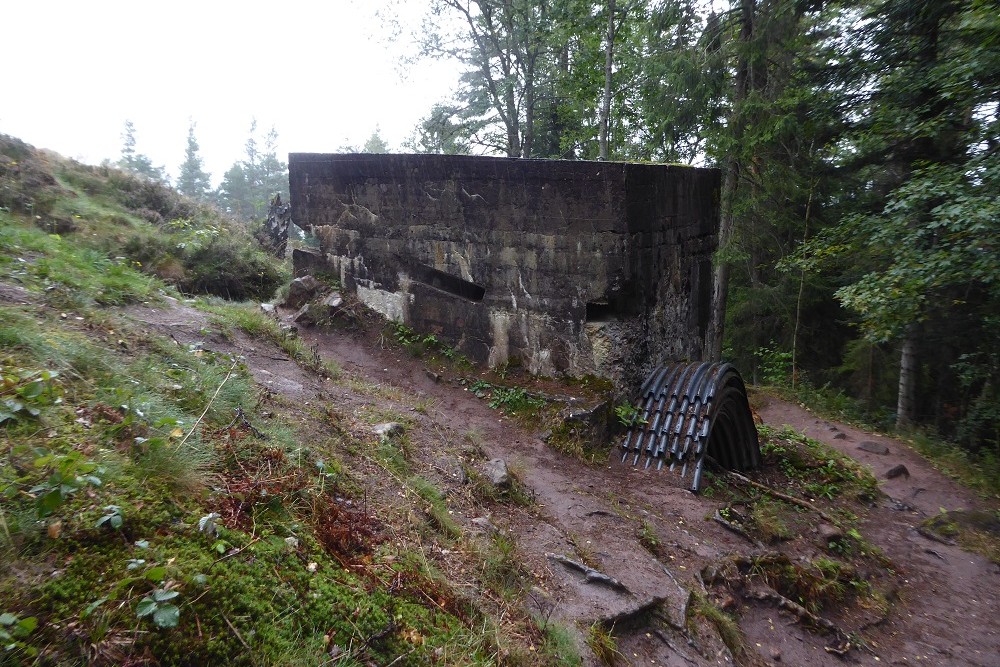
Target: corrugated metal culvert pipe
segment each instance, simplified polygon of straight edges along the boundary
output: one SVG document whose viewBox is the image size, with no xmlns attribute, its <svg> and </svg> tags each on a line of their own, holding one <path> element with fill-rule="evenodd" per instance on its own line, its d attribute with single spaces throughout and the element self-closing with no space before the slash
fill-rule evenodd
<svg viewBox="0 0 1000 667">
<path fill-rule="evenodd" d="M 691 491 L 697 493 L 700 488 L 704 462 L 710 458 L 726 469 L 743 471 L 758 468 L 761 463 L 758 435 L 749 406 L 744 383 L 738 371 L 729 363 L 697 363 L 666 364 L 654 370 L 644 383 L 636 407 L 641 418 L 630 429 L 622 443 L 622 461 L 647 467 L 655 460 L 658 470 L 667 464 L 672 472 L 679 466 L 682 478 L 691 468 L 692 478 Z"/>
</svg>

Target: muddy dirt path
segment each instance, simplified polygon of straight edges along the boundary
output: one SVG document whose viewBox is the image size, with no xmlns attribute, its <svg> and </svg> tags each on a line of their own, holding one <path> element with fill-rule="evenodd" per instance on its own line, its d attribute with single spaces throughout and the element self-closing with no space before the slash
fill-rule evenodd
<svg viewBox="0 0 1000 667">
<path fill-rule="evenodd" d="M 749 551 L 748 543 L 707 519 L 722 503 L 688 493 L 686 481 L 674 475 L 622 466 L 611 455 L 606 465 L 591 466 L 553 451 L 535 431 L 524 429 L 473 396 L 457 379 L 435 374 L 424 363 L 363 332 L 329 333 L 306 329 L 300 336 L 326 359 L 336 361 L 355 381 L 392 390 L 375 396 L 345 382 L 316 377 L 268 345 L 258 341 L 209 335 L 208 346 L 244 355 L 258 383 L 295 402 L 330 402 L 355 417 L 380 408 L 407 414 L 410 438 L 426 472 L 444 491 L 460 494 L 464 480 L 462 464 L 482 465 L 483 459 L 504 458 L 536 499 L 530 508 L 497 507 L 484 517 L 473 507 L 455 505 L 455 519 L 470 535 L 496 528 L 515 536 L 526 566 L 537 579 L 527 603 L 538 614 L 582 629 L 578 641 L 593 622 L 632 612 L 655 600 L 665 612 L 668 629 L 622 624 L 618 632 L 619 664 L 684 666 L 733 664 L 734 659 L 713 630 L 691 633 L 682 630 L 689 591 L 703 590 L 698 572 L 725 556 Z M 1000 609 L 996 594 L 1000 577 L 996 566 L 957 547 L 931 542 L 914 531 L 914 525 L 940 508 L 976 507 L 975 498 L 933 470 L 903 444 L 818 419 L 798 407 L 772 399 L 760 412 L 766 424 L 786 425 L 837 448 L 871 467 L 880 480 L 889 466 L 904 462 L 911 476 L 884 482 L 885 500 L 868 515 L 864 533 L 904 569 L 905 582 L 889 620 L 864 631 L 871 649 L 840 658 L 824 650 L 825 639 L 806 631 L 789 616 L 769 605 L 744 609 L 739 619 L 752 653 L 742 662 L 757 665 L 919 664 L 1000 667 Z M 206 315 L 176 302 L 160 309 L 132 309 L 130 317 L 185 344 L 205 340 Z M 620 583 L 620 587 L 585 581 L 584 575 L 551 559 L 550 553 L 583 561 Z M 659 560 L 640 544 L 641 529 L 654 530 L 662 542 Z M 464 460 L 458 445 L 472 435 L 483 451 L 479 461 Z M 867 440 L 886 444 L 889 456 L 857 451 L 857 443 Z M 447 575 L 460 566 L 443 549 L 437 564 Z"/>
<path fill-rule="evenodd" d="M 882 643 L 883 662 L 901 664 L 966 665 L 997 667 L 1000 663 L 1000 567 L 977 554 L 929 539 L 915 530 L 923 520 L 943 510 L 977 509 L 982 505 L 973 493 L 941 474 L 906 443 L 847 425 L 823 420 L 802 407 L 772 398 L 758 411 L 764 422 L 776 426 L 788 426 L 811 438 L 819 440 L 868 466 L 879 480 L 886 497 L 867 519 L 865 534 L 902 568 L 907 586 L 900 591 L 902 608 L 887 621 Z M 908 472 L 889 479 L 885 476 L 888 471 L 902 463 Z"/>
</svg>

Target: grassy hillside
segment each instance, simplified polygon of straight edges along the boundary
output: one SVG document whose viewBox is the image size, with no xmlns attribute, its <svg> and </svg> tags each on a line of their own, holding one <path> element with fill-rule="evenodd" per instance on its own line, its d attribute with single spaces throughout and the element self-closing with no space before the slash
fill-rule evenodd
<svg viewBox="0 0 1000 667">
<path fill-rule="evenodd" d="M 105 167 L 87 167 L 32 148 L 14 139 L 0 136 L 0 457 L 0 664 L 338 664 L 491 664 L 529 654 L 527 645 L 547 642 L 522 614 L 512 621 L 527 628 L 499 649 L 497 624 L 489 614 L 457 594 L 395 528 L 378 521 L 365 484 L 339 462 L 337 452 L 371 445 L 347 430 L 329 426 L 332 416 L 256 388 L 242 357 L 224 351 L 235 336 L 250 333 L 301 362 L 308 373 L 336 374 L 252 305 L 228 304 L 214 297 L 268 299 L 288 272 L 254 248 L 247 231 L 213 210 L 184 199 L 166 188 Z M 163 309 L 184 298 L 205 312 L 204 336 L 221 342 L 211 350 L 181 342 L 128 316 L 129 308 Z M 440 493 L 426 479 L 407 477 L 406 460 L 392 452 L 377 472 L 406 480 L 412 506 L 426 510 L 433 539 L 454 539 Z M 499 591 L 519 578 L 510 552 L 488 543 L 469 556 L 491 573 Z"/>
</svg>

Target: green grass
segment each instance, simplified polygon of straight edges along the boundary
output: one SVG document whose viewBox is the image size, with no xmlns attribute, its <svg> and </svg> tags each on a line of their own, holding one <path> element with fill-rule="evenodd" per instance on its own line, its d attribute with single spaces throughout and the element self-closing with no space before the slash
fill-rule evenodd
<svg viewBox="0 0 1000 667">
<path fill-rule="evenodd" d="M 250 336 L 273 343 L 299 364 L 316 373 L 335 380 L 341 378 L 341 369 L 336 362 L 322 358 L 315 347 L 310 347 L 288 329 L 283 328 L 276 318 L 264 312 L 254 303 L 238 303 L 226 302 L 220 299 L 202 299 L 197 305 L 202 309 L 214 315 L 213 323 L 224 328 L 236 328 Z"/>
<path fill-rule="evenodd" d="M 550 665 L 554 667 L 579 667 L 583 662 L 578 650 L 571 630 L 562 624 L 550 620 L 543 622 L 535 619 L 541 633 L 541 641 L 537 656 L 542 660 L 541 664 Z M 532 664 L 527 660 L 525 664 Z"/>
<path fill-rule="evenodd" d="M 499 532 L 492 532 L 488 537 L 488 542 L 482 551 L 483 563 L 480 579 L 483 584 L 503 599 L 508 600 L 518 599 L 524 591 L 528 580 L 528 574 L 526 570 L 515 539 L 512 535 Z"/>
<path fill-rule="evenodd" d="M 688 608 L 689 615 L 696 615 L 703 618 L 715 627 L 722 641 L 740 665 L 747 653 L 746 639 L 736 620 L 713 604 L 704 593 L 692 591 L 692 603 Z"/>
<path fill-rule="evenodd" d="M 407 481 L 407 485 L 425 502 L 425 511 L 433 527 L 443 535 L 454 540 L 461 537 L 462 532 L 460 527 L 452 518 L 443 494 L 434 484 L 419 476 L 412 476 Z"/>
<path fill-rule="evenodd" d="M 81 243 L 74 236 L 64 237 L 46 233 L 37 227 L 21 225 L 10 213 L 0 211 L 0 272 L 9 280 L 41 294 L 46 302 L 56 308 L 83 311 L 98 305 L 107 306 L 123 305 L 157 298 L 162 285 L 156 279 L 141 272 L 125 258 L 109 257 L 97 250 Z"/>
<path fill-rule="evenodd" d="M 586 641 L 588 646 L 603 665 L 613 666 L 618 664 L 619 659 L 624 657 L 617 647 L 617 643 L 611 631 L 599 623 L 593 623 L 588 630 Z"/>
<path fill-rule="evenodd" d="M 400 391 L 346 375 L 253 305 L 224 301 L 217 297 L 266 298 L 287 268 L 261 259 L 244 230 L 164 188 L 102 167 L 94 168 L 35 154 L 25 145 L 0 135 L 0 151 L 18 161 L 19 173 L 39 178 L 16 180 L 0 161 L 0 285 L 18 292 L 15 301 L 0 301 L 0 620 L 4 664 L 129 664 L 154 656 L 159 664 L 281 665 L 420 665 L 579 664 L 569 633 L 550 623 L 542 631 L 517 605 L 528 578 L 513 542 L 496 539 L 484 545 L 464 537 L 441 490 L 417 472 L 406 435 L 376 444 L 352 432 L 354 416 L 300 404 L 257 390 L 248 368 L 225 355 L 188 348 L 130 321 L 118 308 L 191 292 L 215 294 L 195 303 L 213 316 L 205 334 L 239 332 L 280 348 L 300 365 L 376 401 L 401 401 Z M 424 553 L 439 553 L 442 544 L 459 545 L 465 576 L 491 582 L 485 605 L 451 583 Z M 422 511 L 429 530 L 391 522 Z M 452 351 L 433 341 L 423 341 L 446 358 Z M 233 418 L 239 407 L 251 426 Z"/>
</svg>

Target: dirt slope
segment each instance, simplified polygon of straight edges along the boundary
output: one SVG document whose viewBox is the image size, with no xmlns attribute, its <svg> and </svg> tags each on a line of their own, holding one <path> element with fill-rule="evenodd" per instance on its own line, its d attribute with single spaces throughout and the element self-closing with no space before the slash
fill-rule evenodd
<svg viewBox="0 0 1000 667">
<path fill-rule="evenodd" d="M 901 606 L 886 625 L 881 645 L 883 658 L 891 664 L 913 664 L 918 661 L 938 665 L 970 665 L 994 667 L 1000 664 L 1000 567 L 979 555 L 932 540 L 917 532 L 916 528 L 923 520 L 944 510 L 976 509 L 982 505 L 973 493 L 941 474 L 905 443 L 846 425 L 819 419 L 803 408 L 772 398 L 759 412 L 766 423 L 789 426 L 807 436 L 821 441 L 858 460 L 870 468 L 881 481 L 881 487 L 887 497 L 868 519 L 867 534 L 895 562 L 902 566 L 907 586 L 900 591 Z M 883 444 L 889 451 L 885 454 L 873 453 L 857 448 L 862 441 Z M 886 473 L 900 463 L 909 472 L 887 480 Z"/>
<path fill-rule="evenodd" d="M 760 411 L 765 423 L 788 426 L 833 446 L 869 466 L 880 478 L 890 466 L 904 462 L 911 476 L 884 482 L 885 497 L 865 518 L 865 533 L 900 569 L 901 588 L 888 619 L 863 629 L 869 647 L 841 657 L 826 651 L 827 639 L 806 631 L 794 618 L 767 604 L 737 606 L 740 625 L 749 642 L 747 656 L 734 658 L 712 626 L 684 627 L 690 591 L 705 591 L 698 572 L 728 556 L 752 551 L 752 545 L 708 519 L 721 505 L 719 500 L 690 494 L 678 476 L 622 466 L 612 455 L 606 465 L 593 467 L 553 451 L 536 432 L 525 430 L 477 399 L 457 382 L 430 376 L 423 362 L 382 343 L 370 333 L 324 333 L 309 329 L 300 334 L 325 358 L 337 361 L 353 382 L 333 381 L 310 374 L 266 344 L 242 338 L 210 338 L 205 345 L 245 355 L 258 383 L 296 403 L 328 404 L 352 420 L 352 428 L 361 428 L 373 413 L 406 413 L 408 432 L 423 473 L 448 493 L 454 518 L 465 532 L 508 531 L 516 537 L 524 563 L 537 582 L 526 600 L 534 612 L 580 629 L 578 642 L 588 664 L 599 664 L 583 644 L 584 633 L 594 622 L 642 608 L 646 602 L 659 601 L 666 622 L 653 624 L 641 616 L 635 627 L 621 621 L 616 628 L 618 664 L 651 665 L 779 664 L 800 665 L 878 664 L 1000 665 L 1000 608 L 997 600 L 998 568 L 981 557 L 916 534 L 913 526 L 940 508 L 976 507 L 976 498 L 937 473 L 903 444 L 823 421 L 794 406 L 773 399 Z M 535 498 L 531 507 L 494 506 L 486 516 L 479 505 L 464 502 L 466 476 L 462 469 L 492 458 L 505 458 Z M 184 343 L 204 340 L 205 315 L 177 303 L 163 309 L 133 308 L 131 317 Z M 548 554 L 564 555 L 587 564 L 621 583 L 618 587 L 585 582 L 583 574 L 553 560 Z M 440 548 L 435 564 L 453 581 L 462 581 L 464 564 L 459 555 Z M 644 526 L 660 537 L 658 560 L 640 542 L 639 533 Z M 863 439 L 887 444 L 890 455 L 876 455 L 856 450 Z M 470 433 L 481 452 L 469 453 Z"/>
</svg>

